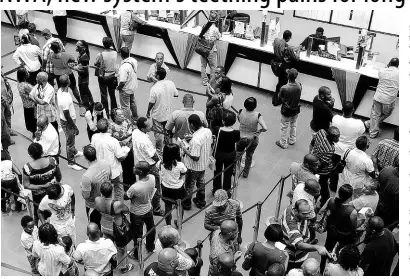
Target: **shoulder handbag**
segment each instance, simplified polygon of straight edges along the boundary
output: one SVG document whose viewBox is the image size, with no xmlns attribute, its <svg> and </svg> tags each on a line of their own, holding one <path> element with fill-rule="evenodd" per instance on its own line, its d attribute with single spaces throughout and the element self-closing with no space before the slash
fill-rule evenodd
<svg viewBox="0 0 410 279">
<path fill-rule="evenodd" d="M 348 149 L 345 153 L 342 159 L 342 161 L 341 159 L 334 168 L 333 171 L 333 173 L 342 173 L 346 165 L 346 159 L 348 155 L 352 149 Z"/>
<path fill-rule="evenodd" d="M 211 108 L 209 110 L 208 118 L 213 121 L 214 125 L 218 126 L 222 126 L 222 122 L 224 113 L 223 102 L 224 100 L 223 95 L 219 94 L 218 97 L 218 104 L 215 105 Z"/>
<path fill-rule="evenodd" d="M 214 146 L 213 149 L 212 153 L 209 159 L 209 168 L 214 171 L 216 168 L 216 162 L 215 155 L 219 139 L 220 131 L 220 129 L 219 128 L 216 141 Z"/>
<path fill-rule="evenodd" d="M 324 205 L 327 207 L 326 209 L 322 208 L 318 213 L 316 217 L 316 220 L 312 227 L 315 231 L 321 233 L 321 234 L 327 231 L 327 220 L 330 214 L 330 211 L 328 207 L 328 203 L 330 202 L 330 198 L 329 201 Z"/>
<path fill-rule="evenodd" d="M 208 41 L 203 37 L 198 39 L 197 43 L 195 47 L 195 52 L 204 57 L 208 57 L 214 46 L 215 42 L 213 41 Z"/>
<path fill-rule="evenodd" d="M 242 268 L 247 271 L 248 270 L 252 268 L 253 264 L 253 260 L 254 248 L 256 244 L 256 242 L 254 242 L 250 244 L 249 248 L 244 257 L 244 261 L 242 265 Z"/>
<path fill-rule="evenodd" d="M 273 72 L 275 76 L 279 77 L 280 69 L 282 66 L 282 62 L 275 61 L 275 59 L 272 59 L 270 62 L 271 67 L 272 71 Z"/>
<path fill-rule="evenodd" d="M 130 233 L 130 223 L 125 215 L 126 214 L 122 214 L 122 225 L 117 225 L 114 221 L 113 224 L 113 231 L 114 235 L 115 243 L 117 247 L 125 247 L 129 242 L 131 238 Z M 115 201 L 111 201 L 111 215 L 113 215 L 114 211 L 114 206 L 113 206 Z"/>
</svg>

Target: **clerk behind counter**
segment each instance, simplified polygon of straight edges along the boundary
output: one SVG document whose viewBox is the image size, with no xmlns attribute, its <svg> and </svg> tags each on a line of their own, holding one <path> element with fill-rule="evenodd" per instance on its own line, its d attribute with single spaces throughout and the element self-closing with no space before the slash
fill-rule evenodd
<svg viewBox="0 0 410 279">
<path fill-rule="evenodd" d="M 305 39 L 300 45 L 302 50 L 307 50 L 309 42 L 309 37 L 311 37 L 313 38 L 312 49 L 310 50 L 314 51 L 318 51 L 319 49 L 319 45 L 325 45 L 326 43 L 326 39 L 327 39 L 324 35 L 323 37 L 324 31 L 325 30 L 321 27 L 319 27 L 316 29 L 316 33 L 309 36 L 305 38 Z"/>
</svg>

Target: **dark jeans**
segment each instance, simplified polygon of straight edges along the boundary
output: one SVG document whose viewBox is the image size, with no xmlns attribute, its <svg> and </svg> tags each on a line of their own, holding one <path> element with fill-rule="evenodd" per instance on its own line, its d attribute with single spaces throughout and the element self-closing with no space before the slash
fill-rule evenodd
<svg viewBox="0 0 410 279">
<path fill-rule="evenodd" d="M 319 184 L 321 188 L 320 191 L 320 207 L 322 208 L 323 206 L 330 197 L 329 187 L 329 183 L 330 175 L 320 175 L 319 178 Z"/>
<path fill-rule="evenodd" d="M 2 103 L 1 108 L 1 142 L 3 150 L 8 150 L 8 148 L 11 144 L 10 132 L 10 128 L 8 126 L 5 116 L 4 110 L 5 106 L 4 107 Z"/>
<path fill-rule="evenodd" d="M 84 106 L 86 110 L 88 110 L 93 106 L 94 102 L 92 94 L 89 88 L 89 83 L 81 83 L 79 82 L 78 86 L 83 106 Z"/>
<path fill-rule="evenodd" d="M 176 200 L 185 198 L 186 191 L 185 190 L 184 186 L 178 189 L 172 189 L 161 185 L 163 197 L 172 199 L 176 201 Z M 165 214 L 167 214 L 172 209 L 173 203 L 172 203 L 165 199 L 163 199 L 165 206 Z M 171 225 L 172 218 L 172 214 L 169 214 L 166 218 L 165 220 L 167 225 Z M 183 219 L 184 212 L 182 209 L 182 217 Z"/>
<path fill-rule="evenodd" d="M 92 209 L 86 206 L 86 214 L 89 222 L 91 222 L 96 223 L 99 227 L 101 231 L 101 214 L 98 210 L 94 209 Z M 90 210 L 92 210 L 91 215 L 90 212 L 89 214 Z"/>
<path fill-rule="evenodd" d="M 159 172 L 158 168 L 154 165 L 152 166 L 151 166 L 149 174 L 152 174 L 155 178 L 155 187 L 157 190 L 151 202 L 153 209 L 154 212 L 158 212 L 161 210 L 161 206 L 160 199 L 162 193 L 161 188 Z"/>
<path fill-rule="evenodd" d="M 234 172 L 235 166 L 236 165 L 234 165 L 227 169 L 226 168 L 235 162 L 236 152 L 235 152 L 231 154 L 227 153 L 222 153 L 222 152 L 216 154 L 216 168 L 214 172 L 214 176 L 215 176 L 225 168 L 225 172 L 221 175 L 217 177 L 213 180 L 213 192 L 214 194 L 217 190 L 222 188 L 223 189 L 229 193 L 230 188 L 231 190 L 232 180 L 232 176 Z M 222 175 L 223 177 L 223 183 L 221 186 L 222 179 Z"/>
<path fill-rule="evenodd" d="M 272 95 L 272 103 L 275 107 L 283 103 L 282 102 L 279 98 L 278 95 L 282 86 L 286 85 L 288 83 L 288 79 L 286 70 L 290 68 L 290 65 L 283 63 L 279 70 L 279 72 L 278 83 L 277 83 L 275 92 Z"/>
<path fill-rule="evenodd" d="M 69 87 L 72 91 L 72 92 L 78 103 L 79 104 L 81 105 L 82 104 L 82 100 L 81 99 L 80 94 L 77 88 L 77 83 L 75 77 L 73 73 L 69 74 L 71 75 L 68 75 L 70 83 Z M 61 75 L 55 75 L 56 81 L 57 79 L 57 84 L 59 88 L 61 87 L 59 79 Z"/>
<path fill-rule="evenodd" d="M 15 178 L 11 180 L 1 180 L 1 186 L 6 189 L 18 195 L 20 191 L 19 191 L 17 178 Z M 2 190 L 1 193 L 1 208 L 2 212 L 6 212 L 6 207 L 7 201 L 11 199 L 13 195 L 10 193 Z M 22 207 L 22 203 L 18 202 L 16 196 L 14 196 L 15 204 L 15 209 L 16 211 L 20 211 Z"/>
<path fill-rule="evenodd" d="M 106 110 L 107 116 L 109 115 L 108 96 L 108 94 L 110 98 L 111 110 L 117 108 L 117 103 L 115 94 L 115 90 L 118 84 L 117 78 L 114 76 L 110 77 L 112 78 L 106 78 L 108 77 L 103 78 L 99 77 L 98 80 L 99 87 L 101 96 L 101 102 Z"/>
<path fill-rule="evenodd" d="M 6 105 L 2 105 L 2 111 L 3 109 L 5 123 L 6 123 L 8 128 L 11 129 L 11 118 L 12 114 L 11 109 L 12 109 L 10 104 L 10 106 Z"/>
<path fill-rule="evenodd" d="M 56 31 L 59 37 L 63 43 L 65 43 L 67 38 L 67 16 L 53 16 L 53 19 L 55 26 Z"/>
<path fill-rule="evenodd" d="M 24 108 L 24 116 L 26 129 L 32 133 L 34 138 L 34 136 L 35 132 L 37 128 L 36 126 L 37 121 L 35 113 L 35 109 L 34 107 L 32 108 Z"/>
<path fill-rule="evenodd" d="M 35 85 L 37 84 L 36 78 L 38 73 L 41 71 L 39 70 L 38 70 L 34 72 L 29 72 L 29 76 L 27 80 L 30 84 L 34 86 Z"/>
<path fill-rule="evenodd" d="M 66 151 L 68 162 L 68 164 L 73 164 L 75 161 L 75 156 L 78 152 L 75 146 L 75 131 L 74 129 L 68 122 L 61 119 L 60 121 L 61 125 L 62 128 L 65 134 L 66 140 Z"/>
<path fill-rule="evenodd" d="M 251 138 L 241 138 L 239 142 L 237 144 L 237 151 L 240 153 L 244 151 L 245 149 L 251 142 L 253 140 L 252 144 L 249 147 L 246 151 L 245 158 L 245 166 L 243 172 L 243 176 L 246 177 L 248 176 L 251 167 L 252 159 L 253 155 L 259 143 L 259 139 L 257 136 L 254 140 Z"/>
<path fill-rule="evenodd" d="M 52 73 L 47 73 L 48 75 L 48 83 L 54 87 L 55 85 L 56 76 Z"/>
<path fill-rule="evenodd" d="M 204 206 L 205 204 L 205 170 L 203 171 L 196 171 L 189 169 L 188 169 L 186 174 L 185 181 L 185 185 L 187 193 L 187 196 L 191 197 L 184 202 L 184 206 L 185 208 L 189 208 L 191 207 L 191 203 L 192 195 L 195 184 L 197 188 L 201 188 L 196 194 L 196 198 L 198 202 L 203 204 Z"/>
<path fill-rule="evenodd" d="M 137 246 L 137 239 L 142 237 L 143 235 L 143 227 L 145 223 L 147 233 L 152 228 L 154 227 L 154 223 L 153 212 L 151 209 L 149 212 L 143 215 L 136 215 L 132 213 L 130 215 L 131 227 L 131 231 L 135 231 L 135 235 L 133 236 L 134 246 L 135 250 L 134 251 L 135 256 L 137 256 L 138 247 Z M 154 229 L 146 238 L 146 246 L 147 250 L 151 251 L 154 250 L 155 246 L 155 240 L 156 230 Z"/>
<path fill-rule="evenodd" d="M 134 157 L 133 150 L 131 147 L 130 151 L 127 156 L 121 163 L 123 171 L 123 183 L 124 183 L 130 186 L 136 182 L 136 176 L 133 172 L 134 162 Z M 127 191 L 129 187 L 128 187 L 124 185 L 124 191 Z"/>
</svg>

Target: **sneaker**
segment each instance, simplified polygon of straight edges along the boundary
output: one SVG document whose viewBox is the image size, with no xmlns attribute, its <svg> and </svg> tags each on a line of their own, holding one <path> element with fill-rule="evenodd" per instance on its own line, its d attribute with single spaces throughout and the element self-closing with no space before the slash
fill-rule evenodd
<svg viewBox="0 0 410 279">
<path fill-rule="evenodd" d="M 193 198 L 193 201 L 198 208 L 201 209 L 206 206 L 205 202 L 202 202 L 202 203 L 195 198 Z"/>
<path fill-rule="evenodd" d="M 293 146 L 295 143 L 296 142 L 288 142 L 289 145 Z"/>
<path fill-rule="evenodd" d="M 155 216 L 159 216 L 163 217 L 165 214 L 165 213 L 161 208 L 160 210 L 154 211 L 153 214 Z"/>
<path fill-rule="evenodd" d="M 138 261 L 138 256 L 132 251 L 128 251 L 127 253 L 129 258 L 133 259 L 134 260 Z"/>
<path fill-rule="evenodd" d="M 176 220 L 174 220 L 174 224 L 176 229 L 178 229 L 178 221 Z"/>
<path fill-rule="evenodd" d="M 14 145 L 15 143 L 15 141 L 11 140 L 10 141 L 10 145 Z"/>
<path fill-rule="evenodd" d="M 287 149 L 287 147 L 285 147 L 279 142 L 281 141 L 276 141 L 276 145 L 282 148 L 283 149 Z"/>
<path fill-rule="evenodd" d="M 134 267 L 134 265 L 130 263 L 128 264 L 123 268 L 120 269 L 121 274 L 123 274 L 127 273 L 133 269 Z"/>
<path fill-rule="evenodd" d="M 183 208 L 185 211 L 189 211 L 193 208 L 192 207 L 191 205 L 187 206 L 189 205 L 184 205 L 183 203 Z"/>
<path fill-rule="evenodd" d="M 12 129 L 10 132 L 10 136 L 18 136 L 17 132 L 16 134 Z"/>
<path fill-rule="evenodd" d="M 73 156 L 75 157 L 79 157 L 83 156 L 83 152 L 79 151 L 77 151 L 77 153 Z"/>
<path fill-rule="evenodd" d="M 74 170 L 79 171 L 83 170 L 83 168 L 75 164 L 68 164 L 68 168 L 70 168 Z"/>
</svg>

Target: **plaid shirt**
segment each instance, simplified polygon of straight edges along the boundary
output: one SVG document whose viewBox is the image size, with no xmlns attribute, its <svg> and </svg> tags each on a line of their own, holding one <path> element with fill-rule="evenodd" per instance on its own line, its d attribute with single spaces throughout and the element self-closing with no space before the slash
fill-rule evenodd
<svg viewBox="0 0 410 279">
<path fill-rule="evenodd" d="M 57 108 L 54 89 L 48 82 L 44 88 L 40 88 L 38 84 L 34 86 L 30 94 L 32 96 L 36 96 L 46 102 L 47 103 L 43 105 L 37 104 L 37 120 L 41 115 L 45 115 L 47 116 L 50 123 L 56 121 L 57 119 Z"/>
<path fill-rule="evenodd" d="M 46 73 L 54 73 L 54 66 L 49 58 L 50 52 L 51 54 L 51 48 L 50 50 L 51 43 L 55 42 L 59 43 L 62 52 L 66 51 L 65 50 L 65 48 L 63 44 L 60 39 L 56 38 L 50 38 L 45 44 L 43 47 L 42 52 L 43 66 L 46 62 L 45 67 L 42 68 L 44 69 Z"/>
<path fill-rule="evenodd" d="M 204 37 L 207 41 L 211 41 L 214 42 L 222 37 L 217 27 L 213 24 L 209 28 L 206 33 L 205 31 Z M 213 51 L 217 51 L 216 44 L 215 42 L 213 49 Z"/>
<path fill-rule="evenodd" d="M 377 164 L 380 170 L 388 166 L 398 166 L 399 162 L 399 142 L 395 140 L 391 139 L 386 139 L 381 141 L 380 141 L 373 153 L 373 158 L 374 156 L 377 160 Z"/>
<path fill-rule="evenodd" d="M 326 131 L 322 129 L 317 133 L 314 139 L 314 142 L 312 154 L 317 156 L 319 159 L 321 163 L 321 165 L 318 171 L 318 174 L 326 175 L 331 173 L 333 166 L 334 168 L 332 159 L 334 154 L 335 150 L 334 144 L 328 141 Z"/>
</svg>

